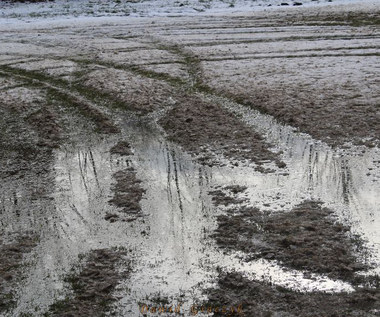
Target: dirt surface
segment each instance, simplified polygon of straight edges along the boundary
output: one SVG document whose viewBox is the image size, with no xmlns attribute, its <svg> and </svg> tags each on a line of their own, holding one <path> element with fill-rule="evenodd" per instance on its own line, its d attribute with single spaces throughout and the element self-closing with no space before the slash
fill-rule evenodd
<svg viewBox="0 0 380 317">
<path fill-rule="evenodd" d="M 59 146 L 59 142 L 61 139 L 61 129 L 58 125 L 56 115 L 47 109 L 41 109 L 31 114 L 28 118 L 28 120 L 33 127 L 38 131 L 39 137 L 40 139 L 37 144 L 39 146 L 45 146 L 49 148 L 55 148 Z"/>
<path fill-rule="evenodd" d="M 119 141 L 116 145 L 111 148 L 110 153 L 112 154 L 116 154 L 124 156 L 134 155 L 133 154 L 132 150 L 131 152 L 131 147 L 129 143 L 126 141 Z"/>
<path fill-rule="evenodd" d="M 221 155 L 231 160 L 250 163 L 252 162 L 257 165 L 256 169 L 263 172 L 269 172 L 270 170 L 263 167 L 262 164 L 269 161 L 275 162 L 277 166 L 282 168 L 286 166 L 284 162 L 282 162 L 277 154 L 267 149 L 271 146 L 263 140 L 262 136 L 254 132 L 231 114 L 214 103 L 202 101 L 200 98 L 193 98 L 181 98 L 178 102 L 159 122 L 163 127 L 167 133 L 170 139 L 180 144 L 189 152 L 197 155 L 201 154 L 198 160 L 210 165 L 219 164 L 215 155 Z"/>
<path fill-rule="evenodd" d="M 105 249 L 92 250 L 86 257 L 85 265 L 81 269 L 79 273 L 74 273 L 66 278 L 72 289 L 73 293 L 63 301 L 56 302 L 44 316 L 63 316 L 67 317 L 86 316 L 105 316 L 110 306 L 116 299 L 112 294 L 121 279 L 127 277 L 129 273 L 128 263 L 122 258 L 126 255 L 124 251 Z M 119 267 L 122 263 L 124 266 L 121 272 Z"/>
<path fill-rule="evenodd" d="M 127 221 L 132 221 L 136 219 L 140 214 L 141 210 L 140 201 L 145 191 L 141 186 L 141 180 L 137 179 L 136 175 L 136 171 L 131 167 L 126 169 L 116 172 L 113 176 L 116 182 L 113 186 L 112 190 L 114 194 L 113 198 L 110 201 L 110 203 L 120 208 L 122 212 L 128 216 L 127 218 L 123 217 L 119 219 L 120 217 L 116 214 L 107 214 L 105 219 L 111 222 L 118 220 Z"/>
<path fill-rule="evenodd" d="M 0 315 L 9 311 L 16 305 L 17 301 L 16 295 L 17 285 L 23 276 L 22 269 L 24 255 L 30 252 L 36 245 L 36 238 L 30 235 L 24 235 L 16 238 L 10 244 L 0 240 Z"/>
<path fill-rule="evenodd" d="M 249 280 L 240 274 L 235 272 L 235 273 L 220 274 L 217 288 L 208 290 L 209 301 L 203 305 L 206 307 L 221 307 L 242 306 L 243 314 L 233 314 L 234 316 L 281 317 L 293 317 L 297 316 L 310 317 L 344 317 L 348 316 L 367 317 L 379 316 L 380 308 L 380 294 L 378 289 L 360 289 L 353 293 L 348 294 L 306 293 L 295 292 L 284 288 L 261 282 Z M 220 311 L 214 314 L 216 316 L 226 316 L 225 312 Z"/>
<path fill-rule="evenodd" d="M 310 272 L 327 274 L 330 278 L 354 281 L 356 272 L 370 268 L 360 261 L 358 256 L 364 243 L 357 237 L 350 236 L 350 227 L 341 224 L 334 217 L 334 212 L 327 208 L 323 208 L 321 202 L 306 201 L 296 206 L 290 211 L 277 212 L 263 211 L 257 208 L 241 205 L 245 202 L 244 198 L 236 198 L 236 194 L 245 191 L 241 186 L 234 186 L 210 192 L 216 205 L 233 206 L 226 209 L 226 215 L 218 215 L 218 227 L 215 232 L 214 236 L 219 247 L 231 250 L 239 250 L 246 253 L 248 261 L 260 258 L 271 260 L 277 260 L 287 267 Z"/>
<path fill-rule="evenodd" d="M 379 142 L 380 127 L 379 122 L 379 106 L 380 98 L 377 88 L 379 81 L 375 66 L 378 61 L 378 52 L 367 39 L 372 37 L 377 43 L 379 20 L 379 12 L 352 12 L 344 10 L 340 12 L 319 11 L 317 15 L 307 11 L 291 12 L 282 18 L 274 13 L 268 13 L 255 21 L 264 27 L 275 24 L 285 32 L 275 32 L 271 35 L 267 34 L 260 36 L 238 36 L 219 40 L 215 38 L 202 47 L 191 43 L 189 45 L 200 60 L 203 70 L 203 82 L 208 88 L 215 89 L 216 94 L 221 94 L 276 118 L 281 122 L 294 127 L 333 146 L 341 146 L 348 142 L 366 145 L 372 147 Z M 290 24 L 298 31 L 291 35 L 285 30 Z M 354 35 L 362 38 L 354 46 L 351 40 Z M 339 34 L 330 30 L 337 30 Z M 367 60 L 364 64 L 362 58 Z"/>
<path fill-rule="evenodd" d="M 284 9 L 214 14 L 211 2 L 201 1 L 195 8 L 210 6 L 210 14 L 183 15 L 176 9 L 191 6 L 195 3 L 167 8 L 157 0 L 149 3 L 166 17 L 146 15 L 146 1 L 132 2 L 138 13 L 124 1 L 56 1 L 51 4 L 5 5 L 0 20 L 0 249 L 0 315 L 7 317 L 34 316 L 139 316 L 140 305 L 176 307 L 179 302 L 184 316 L 191 315 L 191 304 L 201 302 L 216 306 L 243 307 L 246 316 L 379 316 L 379 258 L 380 152 L 376 145 L 379 135 L 379 39 L 378 6 L 368 4 Z M 28 241 L 27 232 L 33 232 L 39 239 Z M 24 268 L 23 263 L 32 253 L 33 260 Z M 367 146 L 348 146 L 348 141 Z"/>
</svg>

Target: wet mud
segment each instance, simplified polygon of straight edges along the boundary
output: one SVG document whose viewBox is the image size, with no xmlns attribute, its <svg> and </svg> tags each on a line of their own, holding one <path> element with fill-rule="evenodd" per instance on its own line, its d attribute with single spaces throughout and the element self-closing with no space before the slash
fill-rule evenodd
<svg viewBox="0 0 380 317">
<path fill-rule="evenodd" d="M 159 122 L 168 135 L 169 139 L 178 143 L 183 146 L 185 150 L 198 156 L 197 160 L 209 166 L 216 165 L 224 165 L 216 156 L 220 155 L 232 161 L 251 163 L 256 165 L 255 169 L 264 172 L 270 172 L 271 170 L 262 166 L 266 162 L 274 162 L 278 167 L 282 168 L 286 166 L 281 160 L 278 154 L 269 150 L 270 145 L 265 141 L 261 135 L 255 132 L 227 111 L 223 109 L 215 103 L 203 101 L 200 97 L 184 97 L 179 99 L 174 107 L 166 113 L 165 117 L 161 118 Z"/>
<path fill-rule="evenodd" d="M 355 272 L 370 268 L 357 259 L 362 246 L 358 237 L 350 237 L 348 227 L 338 223 L 333 217 L 333 211 L 326 208 L 321 208 L 321 203 L 309 201 L 302 203 L 291 210 L 278 213 L 263 212 L 256 208 L 249 207 L 232 208 L 226 211 L 228 215 L 218 216 L 218 228 L 215 234 L 215 238 L 219 246 L 223 248 L 244 251 L 247 255 L 247 260 L 262 258 L 279 261 L 284 265 L 295 269 L 318 273 L 324 273 L 331 278 L 336 278 L 353 281 Z"/>
<path fill-rule="evenodd" d="M 275 91 L 265 92 L 257 90 L 244 98 L 244 91 L 237 94 L 227 94 L 227 96 L 243 104 L 275 117 L 282 123 L 295 127 L 300 131 L 310 134 L 313 138 L 321 140 L 334 147 L 340 146 L 341 147 L 350 142 L 356 145 L 364 145 L 369 147 L 373 147 L 379 144 L 379 137 L 380 132 L 378 106 L 377 103 L 370 104 L 358 101 L 358 102 L 338 100 L 330 96 L 323 100 L 320 96 L 311 98 L 304 93 L 292 91 Z"/>
<path fill-rule="evenodd" d="M 126 257 L 126 251 L 107 249 L 98 249 L 90 252 L 85 258 L 85 263 L 78 273 L 73 273 L 66 278 L 66 280 L 70 286 L 72 293 L 66 299 L 54 303 L 50 309 L 44 316 L 68 317 L 85 316 L 105 316 L 106 312 L 110 310 L 110 306 L 117 300 L 113 295 L 114 291 L 121 279 L 127 278 L 129 274 L 129 263 Z M 123 266 L 122 270 L 119 266 Z"/>
<path fill-rule="evenodd" d="M 136 219 L 141 215 L 141 208 L 140 201 L 145 191 L 141 186 L 141 181 L 136 176 L 136 172 L 134 168 L 130 167 L 129 168 L 119 171 L 113 174 L 113 177 L 116 183 L 113 185 L 112 190 L 114 194 L 112 199 L 108 202 L 120 208 L 121 212 L 126 215 L 120 219 L 119 214 L 107 214 L 105 217 L 106 220 L 113 222 L 117 220 L 128 221 L 132 221 Z"/>
<path fill-rule="evenodd" d="M 35 229 L 39 240 L 15 242 L 15 248 L 2 241 L 0 285 L 4 316 L 139 316 L 139 304 L 174 306 L 183 302 L 184 316 L 191 315 L 190 305 L 200 302 L 216 307 L 243 307 L 246 316 L 379 316 L 378 269 L 379 241 L 378 229 L 379 148 L 340 149 L 348 140 L 372 148 L 376 143 L 378 121 L 375 67 L 377 29 L 359 26 L 354 31 L 347 21 L 328 31 L 308 16 L 298 26 L 280 13 L 267 16 L 254 15 L 128 20 L 105 22 L 77 20 L 78 24 L 34 25 L 2 27 L 0 54 L 2 85 L 0 89 L 0 177 L 0 235 L 5 240 L 14 233 Z M 23 259 L 29 264 L 22 282 L 17 279 Z"/>
<path fill-rule="evenodd" d="M 111 148 L 110 153 L 112 154 L 116 154 L 120 155 L 125 156 L 133 155 L 130 144 L 126 141 L 119 141 L 116 145 Z"/>
<path fill-rule="evenodd" d="M 9 312 L 17 304 L 17 286 L 20 282 L 24 274 L 22 266 L 23 265 L 24 255 L 30 252 L 36 245 L 36 237 L 30 234 L 28 235 L 24 234 L 12 239 L 14 241 L 8 242 L 0 240 L 0 314 Z"/>
<path fill-rule="evenodd" d="M 225 207 L 223 214 L 217 217 L 218 227 L 212 236 L 219 247 L 230 252 L 242 251 L 245 255 L 243 260 L 248 262 L 260 259 L 275 261 L 286 267 L 302 271 L 306 277 L 313 273 L 324 274 L 330 278 L 349 281 L 356 289 L 351 293 L 328 294 L 316 291 L 305 293 L 299 292 L 266 282 L 250 279 L 238 272 L 220 272 L 217 287 L 208 289 L 209 302 L 204 303 L 204 307 L 219 307 L 219 311 L 214 316 L 225 316 L 226 312 L 221 311 L 220 307 L 227 308 L 236 305 L 243 305 L 243 315 L 250 316 L 325 316 L 378 316 L 380 294 L 378 276 L 365 276 L 357 273 L 369 271 L 371 264 L 364 261 L 365 249 L 361 237 L 351 235 L 349 226 L 340 224 L 331 209 L 323 208 L 321 202 L 305 201 L 288 211 L 263 211 L 246 204 L 248 199 L 242 195 L 247 188 L 236 185 L 222 188 L 210 192 L 214 205 Z"/>
<path fill-rule="evenodd" d="M 33 113 L 28 117 L 28 122 L 38 131 L 39 141 L 36 145 L 51 148 L 55 148 L 59 147 L 60 140 L 62 139 L 61 133 L 61 129 L 57 121 L 57 116 L 48 109 L 46 108 L 42 108 Z"/>
<path fill-rule="evenodd" d="M 321 292 L 309 293 L 303 293 L 294 291 L 281 287 L 262 282 L 247 279 L 241 273 L 234 272 L 230 273 L 221 273 L 218 280 L 218 284 L 217 288 L 208 290 L 209 301 L 203 305 L 206 307 L 221 307 L 242 306 L 243 314 L 230 314 L 220 310 L 213 315 L 216 316 L 223 316 L 230 315 L 237 316 L 278 317 L 294 317 L 298 316 L 309 317 L 345 317 L 349 316 L 366 317 L 372 317 L 379 316 L 380 308 L 380 293 L 378 289 L 370 288 L 367 289 L 363 288 L 351 293 L 330 294 Z"/>
<path fill-rule="evenodd" d="M 366 253 L 364 242 L 359 236 L 353 235 L 350 231 L 350 227 L 339 222 L 334 211 L 323 206 L 322 202 L 316 201 L 304 201 L 288 211 L 281 211 L 261 210 L 246 203 L 248 199 L 242 196 L 247 187 L 236 185 L 210 191 L 213 203 L 217 206 L 227 206 L 223 214 L 217 217 L 218 227 L 213 235 L 219 247 L 229 250 L 238 250 L 246 253 L 246 260 L 249 261 L 261 258 L 278 261 L 287 267 L 314 273 L 324 274 L 333 279 L 340 279 L 355 282 L 357 272 L 368 270 L 372 267 L 363 257 Z"/>
</svg>

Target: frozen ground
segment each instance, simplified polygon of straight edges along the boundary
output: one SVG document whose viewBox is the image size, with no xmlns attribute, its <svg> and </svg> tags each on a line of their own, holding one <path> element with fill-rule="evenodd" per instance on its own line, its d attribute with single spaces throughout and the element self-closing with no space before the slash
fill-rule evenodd
<svg viewBox="0 0 380 317">
<path fill-rule="evenodd" d="M 3 16 L 0 20 L 0 178 L 0 316 L 100 316 L 109 311 L 116 316 L 139 316 L 142 305 L 167 308 L 181 304 L 181 315 L 190 316 L 192 305 L 242 306 L 246 316 L 379 316 L 380 205 L 379 98 L 380 7 L 377 2 L 313 3 L 309 6 L 280 8 L 248 12 L 246 6 L 258 7 L 256 2 L 199 2 L 170 5 L 160 2 L 101 2 L 76 2 L 69 6 L 62 1 L 40 4 L 1 4 Z"/>
</svg>

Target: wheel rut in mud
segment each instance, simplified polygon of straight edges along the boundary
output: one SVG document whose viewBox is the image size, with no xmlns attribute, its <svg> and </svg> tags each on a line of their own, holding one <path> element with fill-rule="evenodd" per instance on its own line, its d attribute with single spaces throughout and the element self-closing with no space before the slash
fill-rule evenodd
<svg viewBox="0 0 380 317">
<path fill-rule="evenodd" d="M 372 131 L 377 131 L 373 66 L 377 45 L 368 43 L 370 30 L 359 28 L 353 36 L 351 26 L 337 27 L 321 38 L 322 26 L 294 26 L 300 34 L 281 24 L 273 14 L 268 21 L 226 17 L 188 19 L 172 18 L 170 23 L 136 24 L 128 36 L 123 28 L 132 29 L 128 21 L 85 29 L 62 28 L 57 39 L 41 29 L 20 32 L 19 42 L 1 33 L 8 51 L 0 57 L 2 110 L 1 127 L 6 133 L 0 142 L 13 144 L 2 157 L 5 183 L 1 190 L 3 235 L 7 236 L 17 229 L 34 228 L 39 239 L 16 261 L 29 263 L 29 256 L 37 259 L 25 271 L 25 279 L 12 285 L 16 295 L 8 316 L 43 311 L 54 316 L 75 315 L 74 307 L 84 314 L 100 315 L 108 311 L 118 315 L 138 315 L 139 303 L 155 304 L 184 302 L 183 310 L 200 301 L 213 307 L 243 305 L 245 315 L 272 316 L 316 316 L 377 315 L 379 308 L 378 279 L 370 270 L 378 241 L 376 208 L 380 158 Z M 321 58 L 320 73 L 312 73 L 314 81 L 326 71 L 328 62 L 342 57 L 352 66 L 355 58 L 370 63 L 364 70 L 368 88 L 353 84 L 356 77 L 332 87 L 333 77 L 320 82 L 316 94 L 325 88 L 325 98 L 314 99 L 305 94 L 310 84 L 303 75 L 305 64 L 316 65 L 314 54 Z M 332 113 L 343 107 L 345 91 L 353 100 L 349 111 L 334 121 L 321 115 L 336 91 L 338 104 L 328 109 Z M 280 84 L 290 69 L 276 67 L 283 62 L 299 63 L 300 73 L 291 75 L 298 87 Z M 368 146 L 345 151 L 339 148 L 351 137 Z M 9 102 L 9 96 L 23 94 L 33 102 Z M 361 123 L 367 116 L 369 121 L 356 131 L 350 127 L 357 117 Z M 276 119 L 310 134 L 315 140 L 278 123 Z M 83 256 L 86 260 L 82 267 L 66 278 Z M 331 47 L 331 53 L 322 51 L 320 41 Z M 122 261 L 125 255 L 118 247 L 128 248 L 126 263 Z M 338 147 L 334 150 L 318 139 Z M 224 190 L 232 192 L 235 196 L 224 195 Z M 28 46 L 30 54 L 21 53 Z"/>
</svg>

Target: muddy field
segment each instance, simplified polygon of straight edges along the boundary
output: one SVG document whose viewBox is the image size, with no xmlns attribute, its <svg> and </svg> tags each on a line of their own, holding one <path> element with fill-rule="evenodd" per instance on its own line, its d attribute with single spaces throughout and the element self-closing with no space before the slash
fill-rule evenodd
<svg viewBox="0 0 380 317">
<path fill-rule="evenodd" d="M 157 17 L 107 17 L 55 20 L 39 18 L 26 22 L 11 19 L 9 4 L 5 7 L 0 26 L 0 317 L 47 316 L 215 316 L 242 315 L 252 317 L 339 316 L 380 316 L 380 210 L 380 25 L 380 6 L 372 1 L 370 5 L 345 5 L 287 8 L 251 12 L 206 14 Z"/>
</svg>

